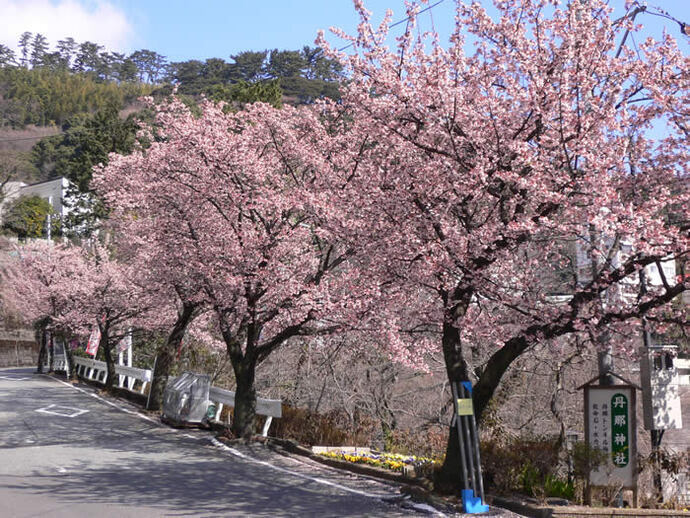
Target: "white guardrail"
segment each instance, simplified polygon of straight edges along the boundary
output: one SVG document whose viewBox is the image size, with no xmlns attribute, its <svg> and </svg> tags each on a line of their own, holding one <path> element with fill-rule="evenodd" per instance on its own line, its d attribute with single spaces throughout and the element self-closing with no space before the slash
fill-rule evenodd
<svg viewBox="0 0 690 518">
<path fill-rule="evenodd" d="M 256 405 L 256 414 L 261 415 L 266 417 L 262 430 L 262 435 L 266 437 L 273 418 L 282 418 L 282 401 L 259 398 L 257 398 Z M 235 399 L 235 392 L 211 386 L 209 393 L 209 400 L 216 404 L 216 412 L 213 420 L 220 422 L 221 413 L 224 405 L 234 407 Z"/>
<path fill-rule="evenodd" d="M 115 372 L 118 376 L 118 386 L 137 393 L 144 394 L 146 387 L 152 380 L 152 371 L 148 369 L 141 369 L 127 366 L 115 365 Z M 74 357 L 75 372 L 81 377 L 90 380 L 105 383 L 107 379 L 107 366 L 105 362 L 95 360 L 88 358 L 78 357 Z"/>
<path fill-rule="evenodd" d="M 119 387 L 143 394 L 148 383 L 152 381 L 152 370 L 115 365 L 115 371 L 119 378 Z M 75 370 L 78 376 L 90 380 L 105 383 L 107 376 L 107 367 L 105 362 L 81 357 L 74 357 Z M 266 417 L 262 430 L 262 435 L 266 437 L 273 418 L 282 418 L 282 401 L 261 398 L 257 398 L 256 405 L 256 414 Z M 221 414 L 224 406 L 234 407 L 235 399 L 235 392 L 211 386 L 209 393 L 209 402 L 215 404 L 216 410 L 212 420 L 220 423 Z M 65 370 L 63 365 L 61 369 L 57 367 L 57 356 L 55 362 L 55 370 Z M 138 390 L 134 390 L 136 384 L 140 384 Z"/>
</svg>

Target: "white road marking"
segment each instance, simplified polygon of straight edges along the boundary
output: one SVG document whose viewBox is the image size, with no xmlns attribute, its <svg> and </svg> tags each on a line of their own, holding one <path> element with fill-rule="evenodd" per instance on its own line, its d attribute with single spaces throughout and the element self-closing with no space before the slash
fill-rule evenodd
<svg viewBox="0 0 690 518">
<path fill-rule="evenodd" d="M 310 476 L 271 464 L 271 463 L 250 457 L 233 448 L 229 447 L 216 439 L 212 437 L 211 441 L 215 446 L 227 451 L 233 455 L 248 462 L 266 466 L 274 470 L 292 475 L 296 477 L 312 481 L 324 485 L 332 487 L 351 493 L 366 497 L 383 501 L 392 495 L 386 494 L 377 494 L 351 488 L 323 479 Z M 48 376 L 49 378 L 80 392 L 84 394 L 89 395 L 107 404 L 124 412 L 146 420 L 159 426 L 164 428 L 164 425 L 145 415 L 122 407 L 99 396 L 61 380 Z M 436 511 L 436 516 L 446 516 L 442 513 Z M 188 437 L 193 437 L 188 434 L 183 434 Z M 171 429 L 178 432 L 179 430 Z"/>
<path fill-rule="evenodd" d="M 49 405 L 49 406 L 35 410 L 36 412 L 63 417 L 73 418 L 81 415 L 85 413 L 89 412 L 89 410 L 80 409 L 72 407 L 68 407 L 54 404 Z"/>
<path fill-rule="evenodd" d="M 27 377 L 16 378 L 18 377 L 6 376 L 0 376 L 0 379 L 10 380 L 13 381 L 22 381 L 32 379 Z"/>
<path fill-rule="evenodd" d="M 277 466 L 266 461 L 259 460 L 248 456 L 233 448 L 231 448 L 214 438 L 210 440 L 214 445 L 228 452 L 237 457 L 249 462 L 265 466 L 280 472 L 286 473 L 321 484 L 337 488 L 341 490 L 370 498 L 382 500 L 381 499 L 391 496 L 387 494 L 377 494 L 351 488 L 323 479 L 306 475 L 284 468 Z"/>
<path fill-rule="evenodd" d="M 151 418 L 145 415 L 135 411 L 126 408 L 116 404 L 106 399 L 101 397 L 96 394 L 74 386 L 71 384 L 56 378 L 48 376 L 49 378 L 84 394 L 88 395 L 97 399 L 102 402 L 119 410 L 126 413 L 131 414 L 155 424 L 159 424 L 158 422 Z"/>
</svg>

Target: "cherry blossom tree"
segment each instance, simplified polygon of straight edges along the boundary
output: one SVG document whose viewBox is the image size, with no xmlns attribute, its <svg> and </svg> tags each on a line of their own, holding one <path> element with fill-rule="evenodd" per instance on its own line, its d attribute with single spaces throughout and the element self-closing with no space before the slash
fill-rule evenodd
<svg viewBox="0 0 690 518">
<path fill-rule="evenodd" d="M 3 305 L 18 315 L 26 322 L 35 325 L 40 346 L 37 371 L 42 372 L 45 358 L 48 353 L 49 345 L 46 334 L 60 331 L 57 320 L 70 309 L 65 304 L 65 300 L 60 297 L 60 287 L 68 277 L 81 268 L 80 256 L 76 247 L 54 246 L 40 241 L 17 249 L 3 271 L 2 295 Z"/>
<path fill-rule="evenodd" d="M 145 315 L 152 307 L 151 298 L 143 288 L 134 282 L 133 265 L 127 265 L 116 260 L 104 246 L 97 242 L 90 242 L 86 246 L 33 244 L 19 249 L 19 261 L 11 268 L 4 285 L 5 295 L 26 319 L 36 321 L 46 321 L 46 329 L 86 337 L 94 326 L 98 326 L 101 333 L 100 345 L 103 349 L 108 373 L 106 389 L 111 391 L 115 378 L 113 351 L 130 326 L 142 326 L 149 322 Z"/>
<path fill-rule="evenodd" d="M 111 218 L 105 225 L 123 259 L 130 265 L 135 276 L 135 282 L 145 290 L 151 305 L 151 311 L 146 312 L 144 327 L 150 330 L 156 330 L 166 335 L 165 340 L 157 347 L 147 408 L 152 411 L 161 409 L 164 390 L 177 353 L 182 345 L 184 336 L 192 322 L 207 307 L 205 294 L 195 283 L 183 275 L 188 258 L 181 254 L 181 250 L 170 241 L 160 241 L 159 238 L 167 232 L 162 222 L 151 218 L 135 217 L 130 213 Z M 136 214 L 142 214 L 143 205 L 140 206 Z"/>
<path fill-rule="evenodd" d="M 388 329 L 392 351 L 441 346 L 450 382 L 473 380 L 475 413 L 479 419 L 511 363 L 538 343 L 551 342 L 557 358 L 559 337 L 576 333 L 600 348 L 606 333 L 615 347 L 631 347 L 643 315 L 662 333 L 666 325 L 688 326 L 687 310 L 676 302 L 690 286 L 687 280 L 661 274 L 658 283 L 649 283 L 651 267 L 661 271 L 665 260 L 682 267 L 689 257 L 688 102 L 690 98 L 690 62 L 669 34 L 660 41 L 647 40 L 632 49 L 621 44 L 625 31 L 638 32 L 630 16 L 612 21 L 610 8 L 600 0 L 560 2 L 541 0 L 497 0 L 498 18 L 492 19 L 481 5 L 457 3 L 456 28 L 445 48 L 434 33 L 425 39 L 417 34 L 414 4 L 409 7 L 410 22 L 393 50 L 385 46 L 391 13 L 375 28 L 361 0 L 354 1 L 361 20 L 356 36 L 334 31 L 352 45 L 348 53 L 331 48 L 322 36 L 316 42 L 344 64 L 352 80 L 343 89 L 342 103 L 322 107 L 329 121 L 342 121 L 340 132 L 329 137 L 345 142 L 339 155 L 330 157 L 330 200 L 342 215 L 328 221 L 329 228 L 344 244 L 369 260 L 367 273 L 380 288 L 378 307 L 393 325 Z M 456 430 L 451 428 L 442 476 L 451 486 L 460 479 Z M 577 250 L 588 258 L 589 275 L 578 275 Z"/>
<path fill-rule="evenodd" d="M 325 334 L 343 326 L 349 316 L 362 308 L 351 299 L 367 297 L 366 291 L 356 287 L 359 270 L 345 267 L 351 251 L 331 240 L 320 224 L 326 206 L 315 187 L 317 177 L 326 166 L 323 146 L 329 143 L 317 112 L 287 107 L 280 110 L 258 103 L 237 114 L 225 114 L 222 106 L 204 103 L 197 117 L 176 99 L 158 108 L 155 122 L 147 136 L 152 145 L 127 156 L 114 156 L 94 177 L 96 187 L 103 195 L 115 218 L 133 220 L 146 227 L 146 238 L 156 245 L 155 258 L 178 284 L 189 287 L 189 300 L 204 301 L 213 309 L 237 381 L 232 431 L 243 438 L 254 433 L 256 396 L 254 385 L 256 367 L 273 352 L 294 337 Z"/>
<path fill-rule="evenodd" d="M 155 298 L 137 280 L 137 264 L 123 261 L 105 246 L 96 241 L 92 241 L 79 248 L 82 269 L 59 284 L 59 296 L 68 308 L 56 321 L 58 325 L 74 334 L 85 335 L 94 325 L 98 325 L 101 334 L 100 345 L 103 349 L 107 369 L 106 390 L 112 390 L 116 379 L 114 357 L 117 344 L 122 340 L 132 327 L 136 328 L 151 327 L 152 319 L 148 318 L 149 313 L 155 309 Z"/>
</svg>

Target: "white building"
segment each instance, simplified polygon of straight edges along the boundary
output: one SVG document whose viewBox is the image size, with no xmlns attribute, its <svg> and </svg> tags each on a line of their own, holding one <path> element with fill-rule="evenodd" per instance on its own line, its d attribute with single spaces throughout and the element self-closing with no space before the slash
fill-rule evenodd
<svg viewBox="0 0 690 518">
<path fill-rule="evenodd" d="M 0 207 L 0 211 L 4 211 L 7 204 L 13 200 L 21 196 L 38 196 L 49 201 L 52 205 L 55 213 L 62 219 L 69 213 L 69 208 L 65 206 L 64 201 L 67 195 L 67 191 L 69 186 L 69 181 L 63 177 L 32 184 L 27 184 L 23 182 L 8 182 L 4 187 L 4 198 Z"/>
</svg>

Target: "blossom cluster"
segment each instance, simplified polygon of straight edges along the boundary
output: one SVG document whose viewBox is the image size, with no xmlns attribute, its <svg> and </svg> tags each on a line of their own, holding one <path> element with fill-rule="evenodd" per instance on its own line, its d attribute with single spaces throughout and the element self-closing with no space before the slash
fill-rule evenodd
<svg viewBox="0 0 690 518">
<path fill-rule="evenodd" d="M 342 460 L 352 463 L 359 464 L 365 464 L 383 468 L 395 471 L 402 472 L 405 466 L 411 466 L 430 465 L 439 462 L 433 459 L 422 457 L 383 452 L 361 453 L 350 453 L 342 451 L 329 451 L 318 454 L 327 458 Z"/>
</svg>

